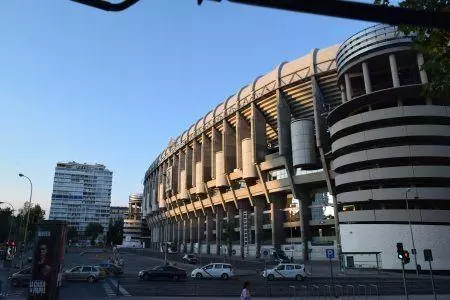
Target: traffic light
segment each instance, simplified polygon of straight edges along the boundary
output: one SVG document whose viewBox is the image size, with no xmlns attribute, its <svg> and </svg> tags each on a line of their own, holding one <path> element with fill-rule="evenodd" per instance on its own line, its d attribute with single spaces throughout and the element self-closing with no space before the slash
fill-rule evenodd
<svg viewBox="0 0 450 300">
<path fill-rule="evenodd" d="M 410 261 L 410 256 L 409 252 L 405 250 L 403 254 L 403 264 L 408 264 Z"/>
<path fill-rule="evenodd" d="M 397 253 L 398 259 L 399 259 L 403 260 L 404 258 L 404 252 L 405 252 L 403 248 L 403 244 L 401 243 L 397 243 Z"/>
</svg>

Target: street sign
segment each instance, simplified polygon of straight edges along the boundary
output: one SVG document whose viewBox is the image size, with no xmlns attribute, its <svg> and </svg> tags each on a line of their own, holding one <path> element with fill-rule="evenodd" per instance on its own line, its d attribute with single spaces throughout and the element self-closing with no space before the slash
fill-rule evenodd
<svg viewBox="0 0 450 300">
<path fill-rule="evenodd" d="M 326 249 L 326 257 L 331 260 L 332 259 L 335 257 L 334 249 Z"/>
</svg>

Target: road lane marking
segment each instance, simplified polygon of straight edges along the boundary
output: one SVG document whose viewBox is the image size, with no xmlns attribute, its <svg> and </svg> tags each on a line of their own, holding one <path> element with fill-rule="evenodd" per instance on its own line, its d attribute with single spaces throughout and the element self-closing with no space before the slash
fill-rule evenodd
<svg viewBox="0 0 450 300">
<path fill-rule="evenodd" d="M 113 286 L 114 290 L 117 290 L 118 283 L 119 285 L 119 290 L 121 294 L 122 292 L 122 295 L 127 297 L 132 295 L 121 285 L 116 280 L 110 279 L 109 280 L 110 282 Z"/>
</svg>

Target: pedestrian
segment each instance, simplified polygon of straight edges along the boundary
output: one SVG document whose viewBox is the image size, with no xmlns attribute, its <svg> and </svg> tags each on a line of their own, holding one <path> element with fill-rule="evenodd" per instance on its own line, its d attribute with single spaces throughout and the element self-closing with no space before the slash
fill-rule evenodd
<svg viewBox="0 0 450 300">
<path fill-rule="evenodd" d="M 249 291 L 250 283 L 249 281 L 245 281 L 243 287 L 240 298 L 242 300 L 250 300 L 250 293 Z"/>
</svg>

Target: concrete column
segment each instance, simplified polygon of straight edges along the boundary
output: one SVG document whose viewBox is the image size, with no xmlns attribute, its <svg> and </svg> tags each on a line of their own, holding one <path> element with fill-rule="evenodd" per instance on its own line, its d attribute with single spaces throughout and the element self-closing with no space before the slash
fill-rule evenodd
<svg viewBox="0 0 450 300">
<path fill-rule="evenodd" d="M 229 256 L 231 255 L 232 251 L 232 247 L 234 235 L 234 227 L 235 229 L 234 222 L 236 213 L 236 209 L 234 208 L 233 210 L 232 206 L 229 206 L 227 209 L 226 215 L 226 219 L 228 227 L 227 230 L 229 229 L 231 231 L 227 233 L 229 241 L 224 241 L 224 243 L 227 242 L 227 251 Z"/>
<path fill-rule="evenodd" d="M 197 242 L 197 237 L 196 239 L 197 231 L 197 220 L 195 217 L 191 217 L 190 220 L 190 224 L 189 228 L 190 234 L 190 247 L 189 252 L 192 253 L 194 252 L 194 243 Z"/>
<path fill-rule="evenodd" d="M 222 227 L 222 220 L 223 216 L 222 209 L 217 206 L 216 209 L 216 222 L 215 226 L 216 232 L 216 255 L 220 255 L 221 254 L 220 249 L 221 245 Z"/>
<path fill-rule="evenodd" d="M 368 94 L 372 92 L 372 85 L 371 83 L 369 70 L 368 63 L 363 61 L 362 66 L 364 80 L 365 90 L 366 94 Z"/>
<path fill-rule="evenodd" d="M 216 152 L 222 151 L 222 139 L 220 131 L 218 131 L 214 126 L 211 130 L 211 135 L 212 133 L 211 140 L 211 176 L 212 178 L 216 178 Z"/>
<path fill-rule="evenodd" d="M 231 125 L 227 120 L 223 120 L 223 133 L 222 137 L 223 149 L 224 161 L 225 169 L 225 173 L 231 173 L 236 167 L 236 135 Z"/>
<path fill-rule="evenodd" d="M 173 243 L 177 243 L 178 238 L 177 235 L 177 228 L 178 222 L 174 221 L 174 223 L 172 223 L 172 241 Z"/>
<path fill-rule="evenodd" d="M 423 84 L 428 84 L 428 79 L 426 71 L 424 70 L 423 69 L 424 60 L 423 55 L 422 53 L 418 53 L 417 56 L 417 60 L 419 71 L 421 82 Z"/>
<path fill-rule="evenodd" d="M 205 220 L 203 215 L 199 215 L 197 221 L 197 233 L 198 249 L 198 253 L 201 253 L 201 245 L 203 244 L 204 240 L 204 224 Z"/>
<path fill-rule="evenodd" d="M 260 256 L 262 238 L 263 230 L 263 212 L 265 204 L 264 205 L 264 200 L 260 198 L 255 198 L 254 201 L 254 219 L 255 237 L 256 253 L 256 257 L 259 258 Z"/>
<path fill-rule="evenodd" d="M 236 166 L 238 169 L 242 169 L 242 140 L 250 137 L 250 126 L 243 116 L 238 110 L 236 113 Z"/>
<path fill-rule="evenodd" d="M 252 101 L 251 107 L 251 111 L 252 115 L 251 120 L 251 137 L 253 144 L 253 149 L 252 154 L 254 163 L 258 163 L 265 160 L 266 150 L 267 145 L 266 130 L 266 122 L 264 116 Z"/>
<path fill-rule="evenodd" d="M 272 245 L 277 249 L 281 248 L 281 244 L 285 241 L 283 224 L 284 220 L 283 216 L 284 212 L 281 210 L 284 206 L 284 202 L 281 195 L 276 195 L 276 194 L 272 196 L 273 201 L 270 205 L 271 213 L 272 239 Z"/>
<path fill-rule="evenodd" d="M 205 239 L 206 247 L 206 254 L 210 254 L 210 244 L 212 240 L 213 221 L 213 218 L 212 213 L 207 213 L 205 217 L 206 227 L 206 235 Z"/>
<path fill-rule="evenodd" d="M 349 101 L 352 99 L 352 88 L 350 78 L 348 73 L 345 73 L 344 76 L 345 82 L 345 86 L 346 100 Z"/>
<path fill-rule="evenodd" d="M 290 109 L 281 91 L 277 90 L 276 94 L 277 98 L 277 123 L 279 150 L 279 154 L 283 156 L 290 155 L 292 150 L 291 141 L 291 129 L 290 125 L 291 121 Z"/>
<path fill-rule="evenodd" d="M 206 181 L 205 182 L 210 180 L 212 175 L 211 170 L 211 141 L 205 133 L 202 134 L 201 155 L 201 159 L 203 170 L 202 169 L 203 177 L 203 181 Z"/>
<path fill-rule="evenodd" d="M 342 103 L 345 103 L 347 101 L 346 97 L 346 93 L 345 88 L 343 84 L 340 84 L 341 99 Z"/>
<path fill-rule="evenodd" d="M 240 246 L 240 255 L 242 259 L 245 257 L 244 252 L 245 251 L 244 246 L 244 224 L 243 220 L 244 216 L 244 210 L 241 208 L 239 208 L 239 228 Z"/>
<path fill-rule="evenodd" d="M 391 72 L 392 77 L 393 87 L 399 87 L 400 85 L 400 84 L 397 65 L 396 61 L 395 54 L 390 54 L 389 56 L 389 60 Z"/>
<path fill-rule="evenodd" d="M 186 250 L 187 236 L 187 232 L 188 222 L 187 220 L 183 220 L 182 233 L 182 242 L 183 246 L 182 248 L 182 252 L 185 253 L 187 249 Z"/>
</svg>

